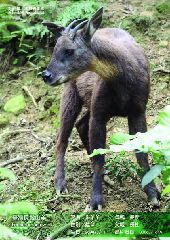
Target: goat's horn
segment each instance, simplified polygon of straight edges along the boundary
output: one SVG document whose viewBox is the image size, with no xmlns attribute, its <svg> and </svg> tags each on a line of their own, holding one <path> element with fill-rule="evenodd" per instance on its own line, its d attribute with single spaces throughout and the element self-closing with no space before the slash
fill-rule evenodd
<svg viewBox="0 0 170 240">
<path fill-rule="evenodd" d="M 86 20 L 84 21 L 79 24 L 72 30 L 71 37 L 74 38 L 76 34 L 76 33 L 79 29 L 83 28 L 88 21 L 89 20 Z"/>
<path fill-rule="evenodd" d="M 81 19 L 77 19 L 75 20 L 68 25 L 65 29 L 65 33 L 68 33 L 73 26 L 77 23 L 83 20 Z"/>
</svg>

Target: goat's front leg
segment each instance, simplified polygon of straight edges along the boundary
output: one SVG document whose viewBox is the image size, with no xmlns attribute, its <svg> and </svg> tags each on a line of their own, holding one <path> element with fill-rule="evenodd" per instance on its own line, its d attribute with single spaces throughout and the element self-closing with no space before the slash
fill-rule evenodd
<svg viewBox="0 0 170 240">
<path fill-rule="evenodd" d="M 63 192 L 67 192 L 65 176 L 64 163 L 64 158 L 65 154 L 68 144 L 68 139 L 70 135 L 76 119 L 81 109 L 81 103 L 76 89 L 74 85 L 70 83 L 67 83 L 65 87 L 63 96 L 61 102 L 61 106 L 60 110 L 61 110 L 60 124 L 60 128 L 58 134 L 56 147 L 57 157 L 57 166 L 54 178 L 56 190 L 57 190 L 57 194 L 61 194 Z"/>
<path fill-rule="evenodd" d="M 91 198 L 90 205 L 91 209 L 96 210 L 101 210 L 102 207 L 104 202 L 103 200 L 102 189 L 102 184 L 104 169 L 104 155 L 97 155 L 92 158 L 93 176 L 93 182 Z M 94 149 L 103 148 L 105 147 L 106 135 L 106 122 L 101 119 L 91 116 L 89 126 L 89 136 L 90 152 L 93 152 Z"/>
<path fill-rule="evenodd" d="M 128 116 L 129 132 L 131 135 L 138 133 L 136 132 L 141 132 L 143 133 L 147 131 L 145 113 L 141 113 L 136 115 L 135 114 L 131 115 Z M 160 194 L 157 189 L 153 181 L 152 181 L 144 187 L 144 190 L 148 197 L 148 198 L 153 204 L 158 205 L 158 200 L 160 196 Z M 148 161 L 148 154 L 144 153 L 136 153 L 137 160 L 140 166 L 141 167 L 145 170 L 144 174 L 146 174 L 149 170 L 150 169 Z"/>
</svg>

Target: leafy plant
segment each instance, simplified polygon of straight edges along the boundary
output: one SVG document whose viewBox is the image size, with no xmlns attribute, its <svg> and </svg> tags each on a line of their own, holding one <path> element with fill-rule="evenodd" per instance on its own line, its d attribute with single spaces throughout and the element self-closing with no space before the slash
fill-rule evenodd
<svg viewBox="0 0 170 240">
<path fill-rule="evenodd" d="M 69 6 L 68 8 L 65 2 L 53 1 L 55 0 L 49 1 L 45 0 L 41 1 L 41 6 L 39 1 L 27 0 L 13 0 L 8 4 L 3 4 L 2 8 L 0 11 L 1 15 L 4 20 L 1 24 L 0 29 L 0 49 L 1 59 L 5 59 L 4 58 L 12 49 L 12 56 L 9 60 L 15 65 L 22 65 L 29 60 L 34 61 L 40 60 L 45 57 L 44 45 L 47 41 L 49 45 L 52 41 L 54 46 L 54 39 L 49 31 L 42 25 L 42 21 L 57 21 L 57 23 L 65 26 L 71 21 L 77 18 L 89 18 L 101 5 L 101 3 L 93 1 L 86 1 L 68 2 Z M 35 8 L 38 7 L 43 9 L 43 15 L 39 14 L 31 10 L 31 7 Z M 18 6 L 22 10 L 20 14 L 16 14 L 15 10 Z M 14 9 L 14 12 L 10 11 L 10 9 Z M 41 55 L 39 49 L 41 49 Z"/>
<path fill-rule="evenodd" d="M 162 193 L 162 195 L 166 194 L 166 193 L 170 192 L 170 104 L 160 113 L 159 123 L 151 130 L 145 133 L 138 133 L 134 136 L 130 136 L 128 141 L 128 135 L 120 133 L 112 136 L 111 139 L 111 143 L 114 145 L 110 145 L 109 149 L 98 149 L 94 150 L 90 157 L 100 154 L 103 154 L 113 152 L 117 152 L 132 151 L 136 149 L 139 151 L 146 153 L 153 153 L 153 157 L 155 164 L 145 175 L 142 180 L 142 188 L 162 173 L 162 179 L 166 187 L 165 188 Z"/>
<path fill-rule="evenodd" d="M 79 1 L 81 2 L 74 3 L 71 7 L 67 7 L 59 16 L 57 19 L 57 23 L 58 23 L 65 26 L 70 22 L 75 19 L 80 18 L 90 18 L 93 13 L 101 6 L 101 3 L 93 1 Z"/>
<path fill-rule="evenodd" d="M 36 208 L 32 203 L 25 201 L 18 201 L 20 202 L 9 203 L 7 202 L 2 204 L 1 202 L 0 207 L 0 216 L 5 217 L 14 216 L 12 215 L 29 214 L 36 214 L 38 213 Z M 1 224 L 0 225 L 0 239 L 3 240 L 7 240 L 11 239 L 16 240 L 30 240 L 30 239 L 14 232 L 9 228 Z M 0 192 L 1 192 L 5 189 L 5 185 L 4 181 L 7 179 L 14 181 L 16 180 L 16 177 L 12 171 L 8 169 L 2 168 L 0 168 L 0 179 L 2 183 L 0 185 Z"/>
<path fill-rule="evenodd" d="M 150 27 L 154 24 L 156 24 L 152 18 L 147 16 L 131 15 L 127 15 L 126 17 L 119 21 L 116 25 L 118 25 L 118 27 L 122 28 L 131 32 L 134 32 L 134 29 L 136 32 L 136 30 L 140 32 L 146 33 Z"/>
<path fill-rule="evenodd" d="M 169 15 L 170 13 L 170 2 L 167 0 L 165 1 L 164 1 L 160 3 L 156 6 L 156 10 L 160 13 L 164 15 Z"/>
<path fill-rule="evenodd" d="M 129 155 L 127 153 L 123 152 L 122 152 L 118 155 L 120 156 L 116 156 L 113 158 L 107 159 L 106 162 L 105 169 L 105 173 L 110 175 L 112 176 L 122 185 L 125 180 L 129 177 L 137 179 L 136 178 L 137 174 L 140 174 L 140 169 L 136 164 L 132 162 L 128 159 Z"/>
</svg>

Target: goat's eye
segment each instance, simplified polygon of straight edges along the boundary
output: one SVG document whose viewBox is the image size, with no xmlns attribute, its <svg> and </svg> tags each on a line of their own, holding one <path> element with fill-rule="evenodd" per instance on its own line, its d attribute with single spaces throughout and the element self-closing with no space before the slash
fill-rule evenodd
<svg viewBox="0 0 170 240">
<path fill-rule="evenodd" d="M 64 52 L 66 56 L 72 56 L 74 53 L 74 49 L 65 49 L 65 52 Z"/>
</svg>

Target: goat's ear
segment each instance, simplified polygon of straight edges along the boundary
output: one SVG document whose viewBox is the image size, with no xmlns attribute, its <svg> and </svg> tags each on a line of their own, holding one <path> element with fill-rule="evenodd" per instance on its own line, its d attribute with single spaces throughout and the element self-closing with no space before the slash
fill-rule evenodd
<svg viewBox="0 0 170 240">
<path fill-rule="evenodd" d="M 97 11 L 88 22 L 84 30 L 83 31 L 83 37 L 86 41 L 90 41 L 93 35 L 100 26 L 102 21 L 103 7 L 98 10 Z"/>
<path fill-rule="evenodd" d="M 55 24 L 57 23 L 49 22 L 42 22 L 42 24 L 48 28 L 48 30 L 52 32 L 56 37 L 60 37 L 61 36 L 61 32 L 65 29 L 65 27 Z"/>
</svg>

